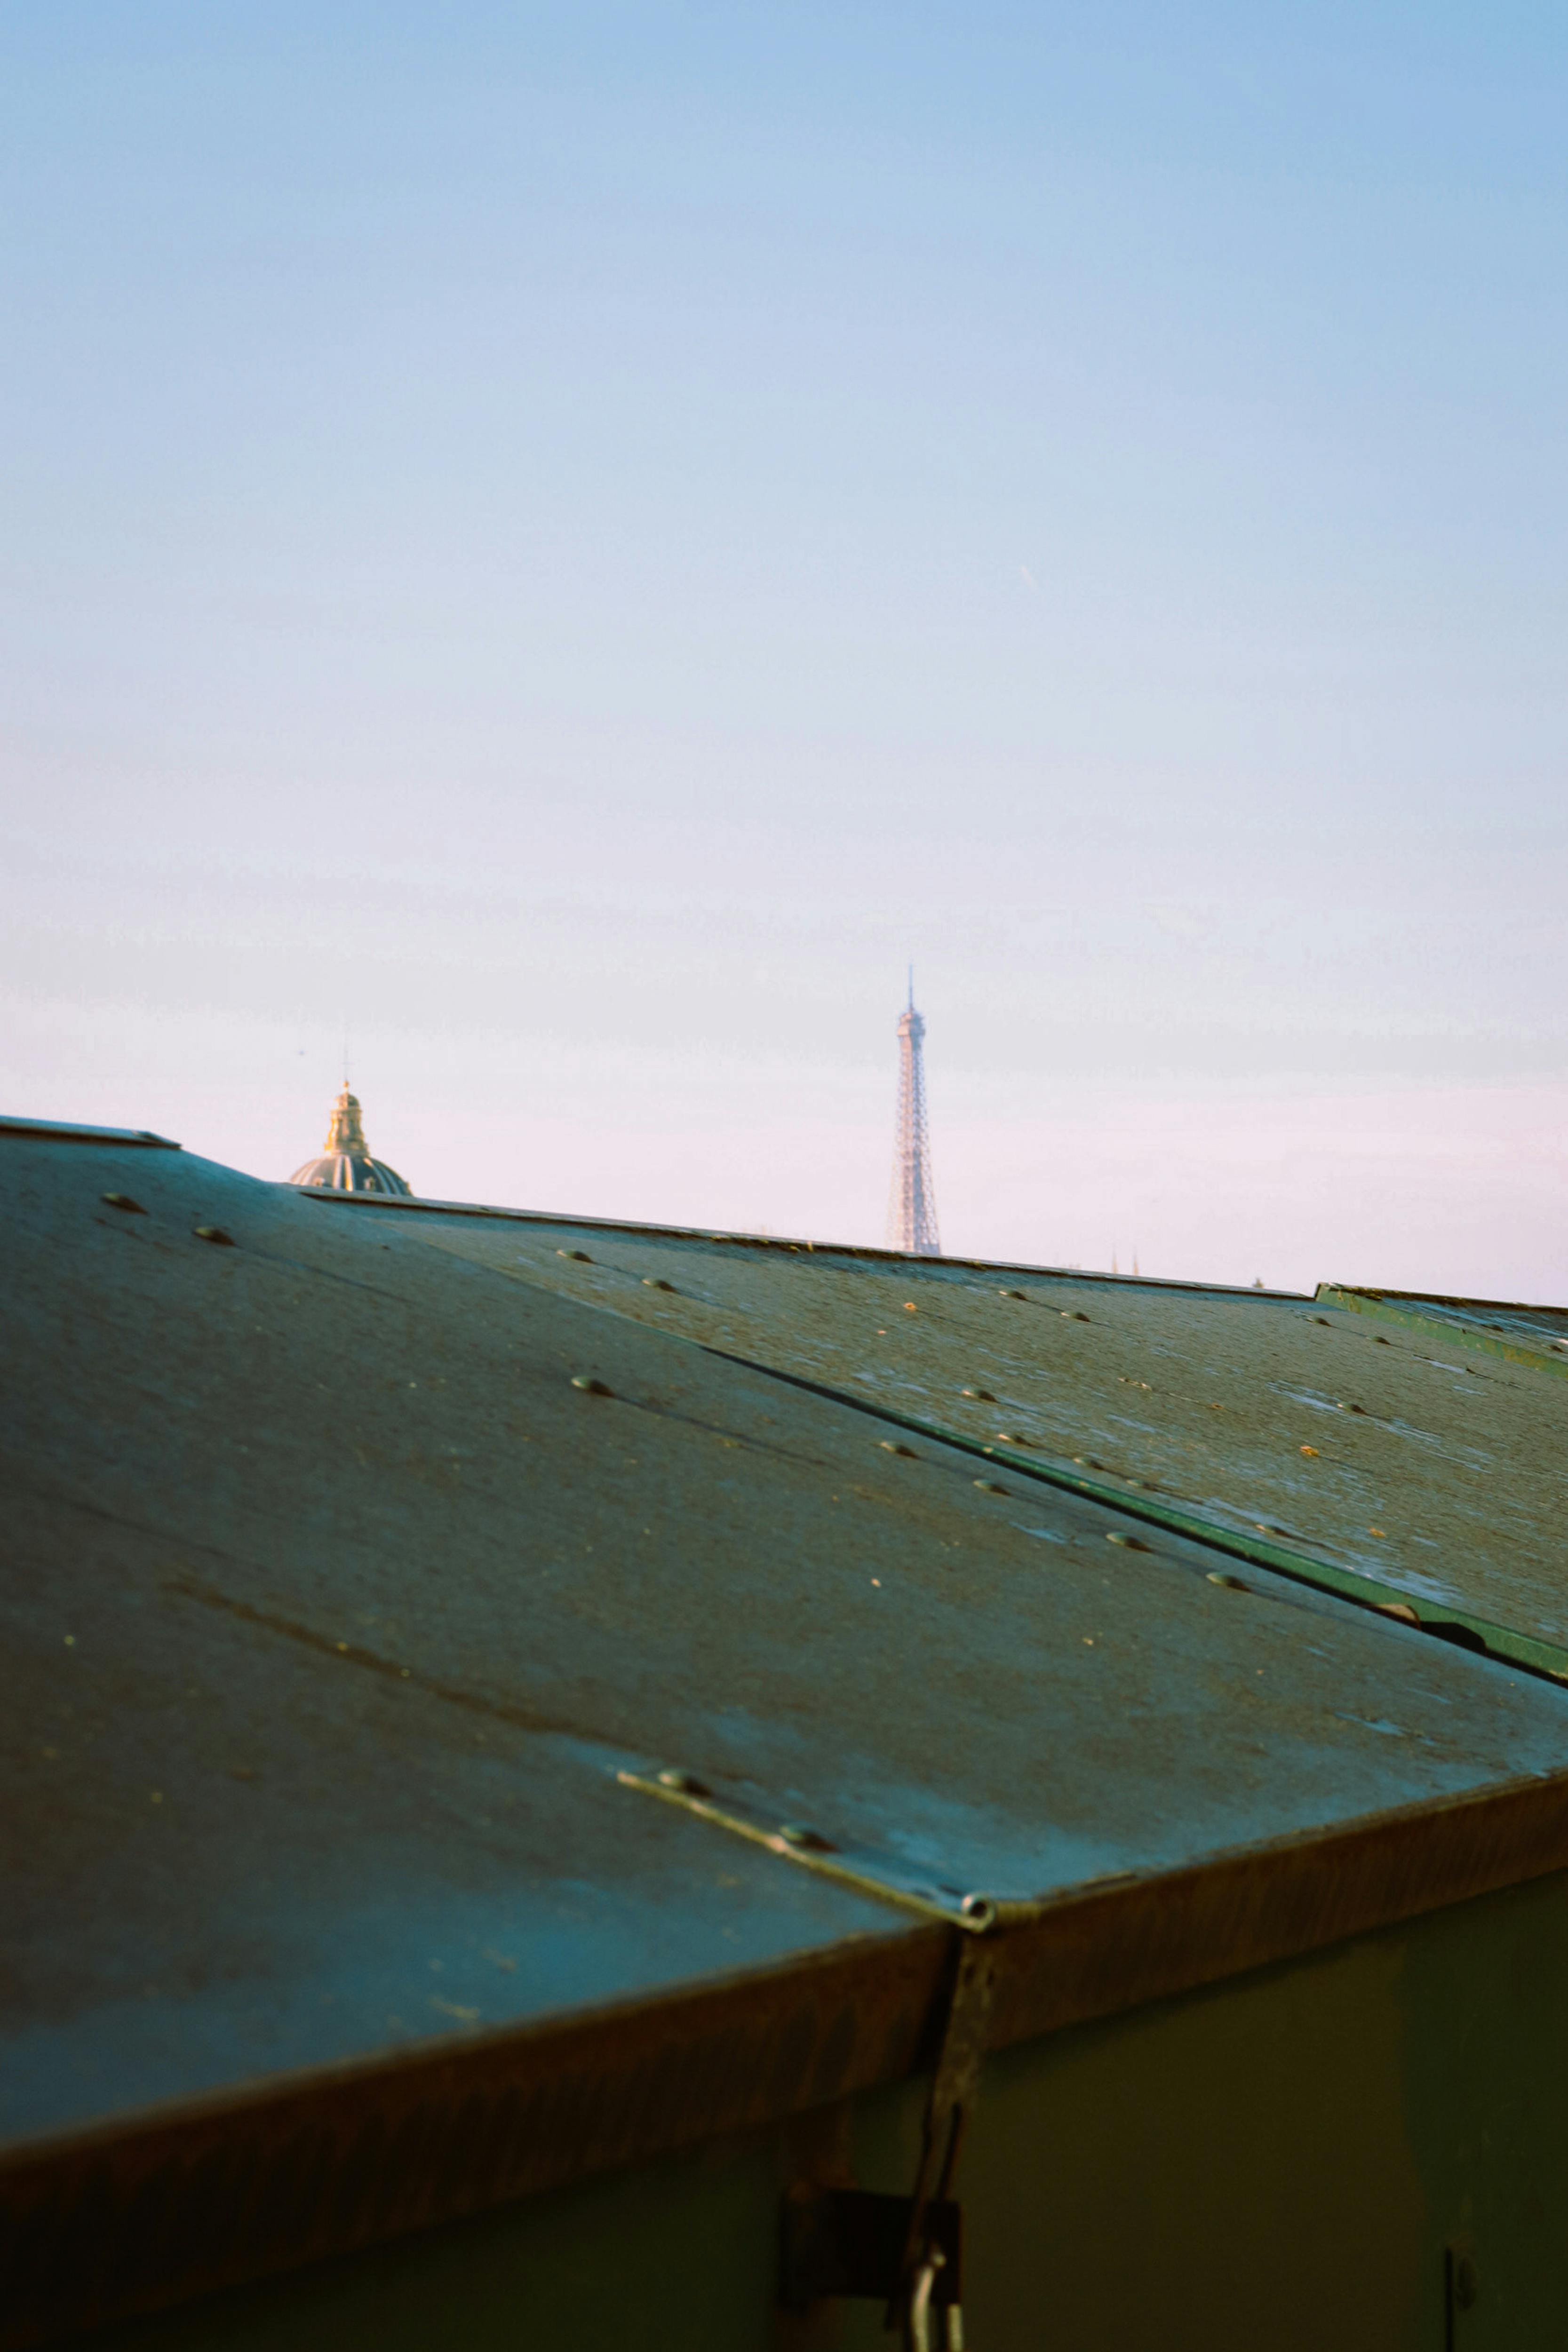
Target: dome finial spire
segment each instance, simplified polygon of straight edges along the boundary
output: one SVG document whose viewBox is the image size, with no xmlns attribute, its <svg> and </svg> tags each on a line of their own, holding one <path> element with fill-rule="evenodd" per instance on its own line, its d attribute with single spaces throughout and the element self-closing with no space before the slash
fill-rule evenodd
<svg viewBox="0 0 1568 2352">
<path fill-rule="evenodd" d="M 361 1108 L 358 1098 L 352 1093 L 346 1077 L 334 1104 L 324 1149 L 327 1153 L 347 1153 L 368 1157 L 368 1150 L 363 1134 Z"/>
</svg>

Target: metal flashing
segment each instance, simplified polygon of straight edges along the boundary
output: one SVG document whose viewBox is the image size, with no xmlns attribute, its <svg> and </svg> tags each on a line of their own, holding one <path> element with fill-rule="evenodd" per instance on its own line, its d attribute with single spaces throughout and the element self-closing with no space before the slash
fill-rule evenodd
<svg viewBox="0 0 1568 2352">
<path fill-rule="evenodd" d="M 1568 1310 L 1352 1287 L 1326 1283 L 1318 1285 L 1317 1301 L 1479 1354 L 1563 1376 L 1568 1375 Z"/>
<path fill-rule="evenodd" d="M 619 1784 L 656 1798 L 755 1843 L 802 1868 L 975 1936 L 994 1928 L 1004 1907 L 990 1896 L 937 1884 L 928 1874 L 913 1870 L 891 1854 L 831 1840 L 812 1826 L 779 1821 L 778 1813 L 727 1797 L 718 1799 L 707 1786 L 678 1769 L 647 1774 L 622 1769 L 616 1776 Z"/>
<path fill-rule="evenodd" d="M 778 1255 L 805 1255 L 889 1267 L 929 1279 L 953 1273 L 961 1276 L 1006 1274 L 1117 1289 L 1220 1297 L 1240 1302 L 1310 1306 L 1312 1294 L 1280 1289 L 1118 1274 L 1085 1268 L 910 1253 L 872 1245 L 621 1220 L 473 1203 L 339 1192 L 321 1187 L 300 1189 L 304 1196 L 353 1207 L 491 1220 L 587 1232 L 739 1246 Z"/>
<path fill-rule="evenodd" d="M 180 1150 L 183 1147 L 176 1141 L 149 1130 L 132 1130 L 63 1122 L 52 1122 L 0 1115 L 0 1134 L 63 1142 L 140 1147 Z"/>
</svg>

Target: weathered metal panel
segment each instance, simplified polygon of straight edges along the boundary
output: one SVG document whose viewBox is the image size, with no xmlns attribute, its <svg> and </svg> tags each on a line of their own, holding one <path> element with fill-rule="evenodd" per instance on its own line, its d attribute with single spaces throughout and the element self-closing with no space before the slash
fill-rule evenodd
<svg viewBox="0 0 1568 2352">
<path fill-rule="evenodd" d="M 578 1226 L 428 1215 L 405 1222 L 432 1245 L 839 1391 L 880 1409 L 947 1426 L 979 1444 L 1015 1434 L 1041 1458 L 1168 1505 L 1241 1537 L 1272 1540 L 1427 1606 L 1568 1649 L 1568 1386 L 1541 1373 L 1546 1339 L 1526 1350 L 1460 1318 L 1446 1329 L 1370 1316 L 1348 1304 L 957 1264 Z M 588 1252 L 590 1263 L 556 1255 L 569 1245 Z"/>
</svg>

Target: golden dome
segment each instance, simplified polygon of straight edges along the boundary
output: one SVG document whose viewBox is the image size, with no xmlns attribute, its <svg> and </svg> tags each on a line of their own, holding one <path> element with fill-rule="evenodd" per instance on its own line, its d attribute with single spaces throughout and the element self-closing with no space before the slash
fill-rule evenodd
<svg viewBox="0 0 1568 2352">
<path fill-rule="evenodd" d="M 322 1155 L 299 1168 L 288 1181 L 296 1185 L 413 1198 L 411 1186 L 393 1168 L 371 1157 L 363 1135 L 361 1105 L 345 1082 L 333 1107 Z"/>
</svg>

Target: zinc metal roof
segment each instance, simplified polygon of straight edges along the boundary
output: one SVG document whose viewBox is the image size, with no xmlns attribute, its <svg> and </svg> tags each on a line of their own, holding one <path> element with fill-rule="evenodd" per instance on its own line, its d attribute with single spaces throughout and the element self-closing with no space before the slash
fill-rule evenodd
<svg viewBox="0 0 1568 2352">
<path fill-rule="evenodd" d="M 376 2108 L 384 2202 L 187 2262 L 206 2284 L 488 2198 L 874 2079 L 913 2063 L 964 1896 L 1000 1907 L 1013 1959 L 996 2012 L 1003 2039 L 1194 1981 L 1568 1860 L 1568 1697 L 1545 1679 L 1459 1649 L 1149 1517 L 1154 1489 L 1045 1484 L 982 1444 L 1121 1447 L 1113 1465 L 1230 1519 L 1289 1507 L 1305 1540 L 1331 1554 L 1382 1465 L 1456 1461 L 1426 1358 L 1401 1335 L 1380 1349 L 1347 1310 L 1040 1276 L 989 1284 L 953 1265 L 332 1201 L 108 1136 L 94 1144 L 0 1132 L 5 1351 L 17 1381 L 4 1426 L 10 1780 L 4 1864 L 10 1969 L 0 1990 L 0 2187 L 68 2243 L 89 2158 L 174 2184 L 241 2113 L 341 2114 L 373 2077 L 514 2103 L 454 2159 L 447 2204 Z M 1459 1538 L 1510 1485 L 1429 1471 L 1378 1570 L 1464 1580 Z M 652 2005 L 664 2072 L 538 2125 L 545 2046 L 595 2069 Z M 1546 1438 L 1564 1391 L 1527 1366 L 1490 1366 L 1465 1380 L 1489 1446 L 1512 1461 Z M 758 1843 L 652 1791 L 676 1768 L 764 1834 L 800 1824 L 817 1844 Z M 169 2291 L 138 2273 L 146 2199 L 119 2271 L 98 2243 L 96 2315 Z M 1368 1406 L 1341 1421 L 1329 1381 Z M 1298 1427 L 1334 1441 L 1291 1458 Z M 47 2340 L 34 2317 L 0 2342 Z"/>
</svg>

